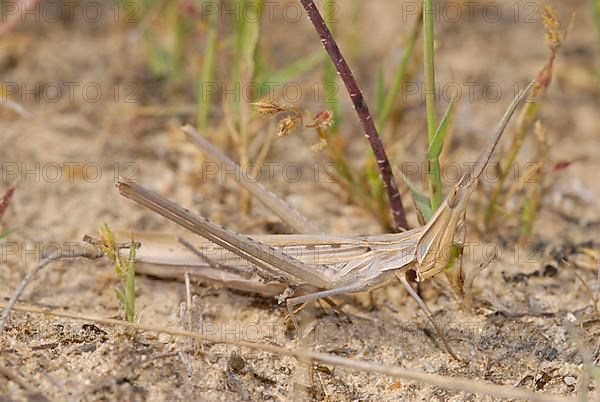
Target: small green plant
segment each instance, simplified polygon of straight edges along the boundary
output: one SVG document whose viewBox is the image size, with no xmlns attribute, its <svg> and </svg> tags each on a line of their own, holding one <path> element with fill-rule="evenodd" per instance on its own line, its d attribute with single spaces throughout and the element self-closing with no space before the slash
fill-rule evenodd
<svg viewBox="0 0 600 402">
<path fill-rule="evenodd" d="M 232 0 L 227 3 L 209 0 L 199 7 L 199 2 L 168 2 L 164 0 L 138 0 L 140 28 L 144 39 L 147 70 L 152 77 L 159 79 L 161 86 L 174 97 L 194 96 L 196 127 L 208 134 L 214 132 L 212 140 L 222 148 L 233 148 L 237 154 L 237 160 L 245 168 L 251 166 L 259 170 L 267 155 L 272 143 L 269 135 L 260 148 L 252 147 L 264 128 L 253 119 L 249 109 L 250 104 L 268 96 L 271 101 L 278 98 L 273 89 L 273 82 L 280 88 L 321 64 L 325 56 L 321 50 L 278 68 L 270 68 L 274 63 L 261 50 L 261 27 L 265 13 L 263 0 Z M 245 190 L 240 190 L 240 209 L 243 214 L 249 213 L 252 201 Z M 221 7 L 237 11 L 223 15 Z M 186 88 L 188 82 L 194 82 L 194 91 Z M 220 109 L 222 113 L 211 113 Z"/>
<path fill-rule="evenodd" d="M 372 214 L 383 227 L 389 230 L 398 230 L 398 224 L 395 220 L 391 220 L 388 212 L 391 206 L 386 193 L 385 181 L 380 178 L 381 169 L 371 151 L 366 156 L 364 165 L 357 169 L 353 169 L 348 159 L 345 138 L 339 133 L 340 121 L 340 114 L 338 92 L 338 77 L 336 64 L 340 58 L 333 58 L 334 62 L 330 60 L 325 62 L 323 81 L 323 87 L 325 91 L 325 105 L 335 119 L 332 126 L 326 130 L 316 128 L 320 143 L 314 145 L 313 149 L 324 152 L 327 158 L 335 167 L 335 175 L 331 178 L 337 180 L 348 196 Z M 421 24 L 417 20 L 407 40 L 402 59 L 389 90 L 385 91 L 385 80 L 382 73 L 379 77 L 377 90 L 375 111 L 378 118 L 376 125 L 381 131 L 391 116 L 403 83 L 406 79 L 408 72 L 408 66 L 414 52 L 414 46 L 420 31 Z M 335 1 L 329 0 L 324 3 L 323 7 L 327 17 L 331 17 L 333 13 L 326 12 L 335 8 Z M 330 31 L 334 32 L 335 24 L 326 18 L 325 22 Z M 350 75 L 345 69 L 343 74 L 339 73 L 342 80 L 348 81 Z"/>
<path fill-rule="evenodd" d="M 259 55 L 258 50 L 261 28 L 260 24 L 263 2 L 256 0 L 234 0 L 241 10 L 245 4 L 254 4 L 251 14 L 233 20 L 234 60 L 230 77 L 232 88 L 239 84 L 241 88 L 247 88 L 255 79 Z M 235 117 L 235 128 L 231 128 L 238 151 L 240 165 L 245 168 L 249 166 L 251 159 L 249 152 L 249 146 L 251 137 L 249 105 L 257 95 L 248 91 L 242 90 L 240 99 L 233 101 L 230 105 L 230 109 Z M 251 195 L 243 188 L 240 192 L 240 210 L 242 214 L 248 214 L 251 207 Z"/>
<path fill-rule="evenodd" d="M 532 234 L 535 220 L 541 204 L 542 191 L 544 183 L 544 179 L 546 174 L 545 166 L 545 162 L 548 158 L 550 146 L 548 142 L 548 136 L 546 128 L 538 120 L 535 124 L 536 148 L 535 163 L 533 166 L 533 173 L 528 181 L 528 186 L 522 206 L 521 223 L 521 234 L 525 239 Z"/>
<path fill-rule="evenodd" d="M 105 255 L 114 263 L 115 271 L 120 281 L 120 286 L 114 289 L 120 306 L 124 312 L 125 318 L 128 322 L 132 322 L 136 319 L 135 310 L 136 299 L 135 290 L 135 259 L 137 246 L 133 238 L 129 246 L 129 254 L 126 260 L 120 252 L 120 246 L 116 243 L 113 233 L 106 223 L 100 228 L 101 242 L 101 248 Z"/>
<path fill-rule="evenodd" d="M 506 186 L 506 181 L 529 132 L 531 132 L 538 117 L 539 111 L 543 103 L 543 97 L 547 91 L 552 79 L 554 62 L 558 51 L 566 39 L 573 23 L 572 19 L 568 28 L 564 29 L 561 25 L 555 11 L 551 7 L 545 6 L 543 19 L 546 31 L 546 37 L 550 51 L 547 61 L 536 77 L 536 87 L 530 96 L 526 105 L 521 111 L 516 128 L 513 134 L 510 148 L 507 155 L 501 164 L 500 177 L 491 193 L 484 217 L 485 227 L 489 228 L 493 225 L 496 212 L 500 210 L 507 210 L 504 206 L 508 197 L 503 197 Z M 532 222 L 531 220 L 533 209 L 530 201 L 525 204 L 523 216 L 525 225 L 523 229 L 526 233 L 530 233 Z M 513 194 L 513 190 L 509 189 L 505 194 Z M 515 185 L 520 185 L 517 179 Z M 530 196 L 534 196 L 533 189 Z"/>
<path fill-rule="evenodd" d="M 250 105 L 265 96 L 274 101 L 273 84 L 281 85 L 287 83 L 318 65 L 323 59 L 323 54 L 319 52 L 274 70 L 268 68 L 270 64 L 265 55 L 260 52 L 261 30 L 264 0 L 233 0 L 232 9 L 243 10 L 243 14 L 230 16 L 219 26 L 220 4 L 216 1 L 208 16 L 202 63 L 196 79 L 197 85 L 197 125 L 200 130 L 210 128 L 217 133 L 220 126 L 227 135 L 214 138 L 214 141 L 224 148 L 232 145 L 238 155 L 238 162 L 245 168 L 253 166 L 259 169 L 267 155 L 272 141 L 269 136 L 258 151 L 253 152 L 250 146 L 259 134 L 262 128 L 255 124 L 250 113 Z M 242 214 L 248 214 L 251 208 L 251 197 L 243 188 L 240 192 L 240 210 Z M 235 88 L 235 96 L 227 95 L 220 102 L 215 95 L 215 87 L 219 87 L 218 83 L 225 83 L 226 88 Z M 211 122 L 211 107 L 222 107 L 224 116 Z M 231 68 L 217 69 L 222 57 Z M 225 34 L 218 35 L 219 31 Z"/>
<path fill-rule="evenodd" d="M 182 82 L 183 77 L 183 69 L 185 42 L 189 35 L 192 25 L 190 19 L 179 2 L 169 2 L 158 0 L 144 0 L 139 3 L 140 10 L 139 15 L 144 43 L 147 65 L 150 74 L 154 77 Z"/>
<path fill-rule="evenodd" d="M 425 2 L 425 7 L 428 13 L 424 13 L 421 6 L 414 25 L 408 38 L 403 57 L 387 93 L 383 89 L 384 85 L 381 76 L 379 80 L 376 100 L 378 114 L 377 125 L 383 131 L 389 121 L 392 110 L 401 91 L 402 83 L 407 80 L 409 62 L 413 58 L 415 45 L 423 27 L 424 33 L 424 69 L 426 100 L 428 135 L 428 147 L 425 158 L 427 165 L 427 181 L 429 189 L 429 194 L 425 194 L 406 176 L 400 172 L 403 181 L 410 190 L 420 224 L 424 224 L 428 221 L 439 206 L 443 198 L 441 178 L 440 157 L 453 115 L 454 97 L 450 102 L 444 115 L 438 126 L 435 108 L 435 70 L 433 40 L 433 15 L 431 2 Z M 367 167 L 366 172 L 371 188 L 371 194 L 377 199 L 382 200 L 381 182 L 377 177 L 374 163 L 370 162 Z"/>
<path fill-rule="evenodd" d="M 420 11 L 416 19 L 405 46 L 403 56 L 399 65 L 396 70 L 393 80 L 387 91 L 385 89 L 386 85 L 383 73 L 380 71 L 377 83 L 375 99 L 375 110 L 377 118 L 376 123 L 377 128 L 381 132 L 384 139 L 393 140 L 392 135 L 388 134 L 391 131 L 386 130 L 389 121 L 392 116 L 392 112 L 397 103 L 397 99 L 401 92 L 402 84 L 407 80 L 409 73 L 408 69 L 410 61 L 413 59 L 414 49 L 422 27 Z M 375 209 L 380 211 L 390 209 L 385 194 L 385 189 L 382 181 L 379 177 L 378 166 L 371 152 L 366 157 L 366 163 L 364 167 L 361 171 L 364 172 L 359 179 L 366 191 L 361 197 L 367 197 L 371 199 Z M 403 177 L 405 182 L 411 189 L 415 205 L 419 205 L 420 197 L 419 199 L 420 192 L 411 184 L 405 176 L 400 172 Z M 416 212 L 421 216 L 419 207 Z M 396 113 L 396 118 L 399 118 L 400 113 Z M 394 166 L 397 161 L 392 160 Z M 425 222 L 420 219 L 420 224 Z"/>
<path fill-rule="evenodd" d="M 280 115 L 278 126 L 278 136 L 282 137 L 290 135 L 299 127 L 315 129 L 319 141 L 312 146 L 312 150 L 324 152 L 327 158 L 335 167 L 335 176 L 326 170 L 332 180 L 336 180 L 352 199 L 372 214 L 383 227 L 391 228 L 386 200 L 383 191 L 378 197 L 374 197 L 367 182 L 352 169 L 347 159 L 345 145 L 341 137 L 335 130 L 334 115 L 332 111 L 325 110 L 318 113 L 307 123 L 309 119 L 297 108 L 290 106 L 283 106 L 273 102 L 262 101 L 253 103 L 257 112 L 266 117 Z M 373 181 L 380 180 L 375 167 Z"/>
</svg>

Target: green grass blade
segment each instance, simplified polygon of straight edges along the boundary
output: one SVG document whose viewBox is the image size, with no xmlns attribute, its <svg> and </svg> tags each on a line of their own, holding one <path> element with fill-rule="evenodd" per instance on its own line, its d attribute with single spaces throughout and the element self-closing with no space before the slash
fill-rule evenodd
<svg viewBox="0 0 600 402">
<path fill-rule="evenodd" d="M 261 82 L 261 93 L 268 93 L 271 87 L 269 84 L 275 83 L 280 85 L 289 82 L 311 70 L 324 61 L 326 56 L 320 48 L 318 51 L 308 57 L 302 58 L 295 62 L 289 64 L 276 71 L 270 72 L 264 72 L 260 74 L 259 82 Z"/>
<path fill-rule="evenodd" d="M 523 143 L 528 133 L 530 132 L 537 117 L 539 109 L 543 100 L 539 99 L 536 101 L 529 101 L 522 110 L 518 122 L 518 126 L 514 132 L 509 152 L 505 160 L 501 166 L 500 176 L 489 198 L 489 202 L 484 215 L 484 223 L 488 229 L 492 223 L 495 213 L 500 205 L 500 197 L 504 189 L 504 185 L 520 151 Z"/>
<path fill-rule="evenodd" d="M 410 179 L 409 177 L 405 175 L 401 170 L 397 170 L 402 180 L 407 186 L 411 192 L 411 194 L 419 211 L 427 222 L 432 216 L 433 212 L 430 206 L 429 200 L 418 188 Z"/>
<path fill-rule="evenodd" d="M 228 87 L 235 88 L 239 85 L 242 85 L 242 64 L 245 58 L 244 50 L 243 46 L 245 33 L 246 18 L 237 17 L 231 18 L 232 22 L 232 33 L 230 38 L 231 42 L 231 47 L 232 61 Z M 233 0 L 231 6 L 236 10 L 243 10 L 248 2 L 245 0 Z M 236 102 L 230 101 L 230 108 L 235 113 L 239 112 L 240 103 Z"/>
<path fill-rule="evenodd" d="M 407 42 L 401 62 L 397 70 L 393 81 L 383 103 L 382 107 L 378 108 L 378 112 L 377 126 L 380 131 L 383 131 L 399 94 L 401 89 L 402 83 L 405 82 L 408 65 L 413 56 L 415 44 L 419 36 L 422 25 L 421 21 L 422 15 L 422 8 L 421 8 Z"/>
<path fill-rule="evenodd" d="M 182 68 L 184 56 L 184 43 L 185 39 L 188 34 L 190 26 L 189 21 L 186 20 L 182 14 L 182 10 L 178 2 L 175 2 L 171 4 L 173 16 L 172 17 L 173 20 L 172 25 L 174 33 L 174 38 L 171 53 L 171 64 L 170 69 L 171 79 L 177 81 L 182 79 Z"/>
<path fill-rule="evenodd" d="M 124 306 L 125 306 L 125 299 L 126 299 L 122 291 L 117 288 L 113 288 L 114 291 L 118 301 L 121 307 Z"/>
<path fill-rule="evenodd" d="M 426 156 L 429 161 L 438 160 L 442 150 L 445 139 L 446 134 L 453 111 L 453 107 L 455 102 L 455 98 L 453 96 L 442 119 L 431 142 L 428 150 Z"/>
<path fill-rule="evenodd" d="M 167 51 L 159 45 L 152 32 L 147 28 L 143 34 L 146 51 L 147 64 L 150 74 L 154 77 L 165 77 L 168 75 L 169 65 L 169 57 Z"/>
<path fill-rule="evenodd" d="M 600 89 L 600 0 L 590 0 L 592 8 L 592 15 L 595 27 L 596 28 L 597 40 L 596 47 L 597 45 L 597 55 L 596 53 L 597 61 L 597 76 L 599 91 Z"/>
<path fill-rule="evenodd" d="M 435 11 L 433 7 L 433 0 L 425 0 L 425 5 L 423 14 L 424 44 L 424 61 L 425 93 L 428 135 L 430 145 L 434 139 L 437 127 L 436 106 L 435 81 L 434 46 L 434 21 Z M 441 182 L 441 171 L 438 158 L 428 162 L 427 176 L 429 189 L 430 208 L 434 211 L 441 205 L 443 198 Z"/>
<path fill-rule="evenodd" d="M 380 67 L 376 83 L 375 96 L 375 108 L 376 114 L 381 115 L 384 105 L 386 97 L 385 94 L 385 80 L 383 71 Z"/>
<path fill-rule="evenodd" d="M 125 305 L 126 317 L 129 322 L 133 322 L 135 319 L 135 303 L 136 299 L 135 292 L 135 260 L 137 248 L 134 239 L 132 238 L 128 260 L 127 272 L 126 287 L 126 296 Z"/>
<path fill-rule="evenodd" d="M 208 120 L 209 110 L 210 110 L 212 97 L 209 95 L 210 91 L 207 91 L 208 85 L 214 81 L 215 73 L 217 34 L 217 14 L 215 13 L 209 17 L 208 32 L 206 40 L 206 48 L 204 54 L 204 58 L 201 75 L 198 84 L 198 102 L 197 106 L 198 110 L 197 121 L 197 125 L 199 130 L 206 128 Z"/>
<path fill-rule="evenodd" d="M 376 201 L 378 205 L 383 206 L 387 204 L 386 194 L 375 161 L 373 157 L 370 157 L 369 162 L 366 169 L 366 178 L 369 186 L 371 197 Z M 385 207 L 389 209 L 389 206 Z"/>
</svg>

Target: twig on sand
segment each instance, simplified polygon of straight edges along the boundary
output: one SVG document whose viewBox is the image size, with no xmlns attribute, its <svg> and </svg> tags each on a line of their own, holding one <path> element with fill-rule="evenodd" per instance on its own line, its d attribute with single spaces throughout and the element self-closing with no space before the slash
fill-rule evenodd
<svg viewBox="0 0 600 402">
<path fill-rule="evenodd" d="M 28 400 L 43 401 L 48 401 L 48 399 L 41 393 L 24 379 L 19 375 L 9 368 L 4 366 L 0 365 L 0 375 L 20 386 L 23 390 L 27 392 L 28 396 Z"/>
<path fill-rule="evenodd" d="M 14 306 L 14 310 L 29 313 L 97 323 L 103 325 L 129 327 L 142 331 L 147 331 L 197 339 L 203 342 L 232 345 L 279 355 L 293 357 L 302 361 L 310 361 L 358 371 L 376 373 L 404 379 L 452 391 L 491 395 L 499 398 L 516 399 L 541 402 L 574 401 L 574 399 L 566 398 L 556 395 L 533 392 L 528 390 L 511 386 L 484 383 L 464 378 L 443 376 L 395 366 L 388 366 L 361 360 L 354 360 L 326 353 L 318 352 L 302 348 L 289 349 L 275 345 L 236 340 L 232 338 L 216 336 L 200 333 L 151 325 L 137 324 L 120 320 L 98 317 L 82 314 L 46 309 L 39 307 L 27 305 Z M 0 308 L 4 308 L 8 304 L 0 302 Z"/>
<path fill-rule="evenodd" d="M 26 287 L 41 270 L 51 263 L 57 261 L 64 259 L 84 258 L 89 259 L 96 259 L 103 256 L 102 250 L 92 245 L 88 245 L 79 250 L 77 250 L 66 252 L 58 252 L 43 259 L 41 262 L 28 272 L 16 289 L 13 295 L 10 299 L 5 308 L 0 319 L 0 334 L 4 331 L 4 326 L 7 321 L 11 311 L 24 291 Z"/>
<path fill-rule="evenodd" d="M 23 105 L 19 103 L 13 101 L 9 99 L 4 99 L 0 101 L 0 106 L 3 106 L 8 108 L 20 115 L 21 117 L 26 119 L 31 118 L 31 113 L 27 111 Z"/>
</svg>

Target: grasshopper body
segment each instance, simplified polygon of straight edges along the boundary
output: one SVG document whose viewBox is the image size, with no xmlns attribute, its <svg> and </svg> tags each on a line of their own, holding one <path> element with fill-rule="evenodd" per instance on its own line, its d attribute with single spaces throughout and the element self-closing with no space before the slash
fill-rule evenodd
<svg viewBox="0 0 600 402">
<path fill-rule="evenodd" d="M 276 294 L 287 286 L 302 294 L 287 299 L 288 310 L 297 327 L 292 308 L 296 305 L 345 293 L 356 293 L 375 289 L 397 280 L 401 281 L 423 308 L 422 301 L 413 293 L 404 276 L 408 271 L 415 271 L 417 282 L 430 279 L 442 271 L 448 262 L 457 227 L 461 224 L 470 196 L 476 187 L 480 176 L 488 164 L 501 136 L 518 105 L 533 85 L 533 82 L 517 96 L 503 116 L 495 132 L 479 155 L 472 171 L 466 173 L 450 192 L 427 225 L 401 233 L 359 236 L 343 236 L 323 234 L 298 213 L 256 183 L 241 182 L 243 186 L 302 235 L 259 235 L 250 237 L 229 230 L 189 211 L 135 183 L 119 180 L 117 186 L 122 195 L 158 213 L 202 237 L 205 241 L 191 240 L 196 254 L 161 235 L 137 234 L 133 236 L 144 245 L 138 254 L 138 259 L 148 262 L 189 267 L 199 276 L 240 288 L 266 294 Z M 230 168 L 240 169 L 237 165 L 197 134 L 193 128 L 186 126 L 183 130 L 196 145 L 210 156 Z M 234 269 L 242 269 L 241 274 Z"/>
</svg>

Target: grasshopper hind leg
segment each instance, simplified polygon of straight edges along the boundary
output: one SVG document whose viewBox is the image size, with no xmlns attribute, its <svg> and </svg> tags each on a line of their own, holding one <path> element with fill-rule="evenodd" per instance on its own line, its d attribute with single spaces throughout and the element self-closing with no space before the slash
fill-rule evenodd
<svg viewBox="0 0 600 402">
<path fill-rule="evenodd" d="M 415 290 L 412 287 L 408 281 L 405 275 L 401 275 L 395 274 L 395 275 L 405 288 L 409 294 L 415 301 L 427 317 L 432 324 L 446 348 L 449 354 L 458 361 L 462 361 L 454 351 L 448 342 L 443 332 L 435 320 L 433 315 L 431 311 Z"/>
</svg>

